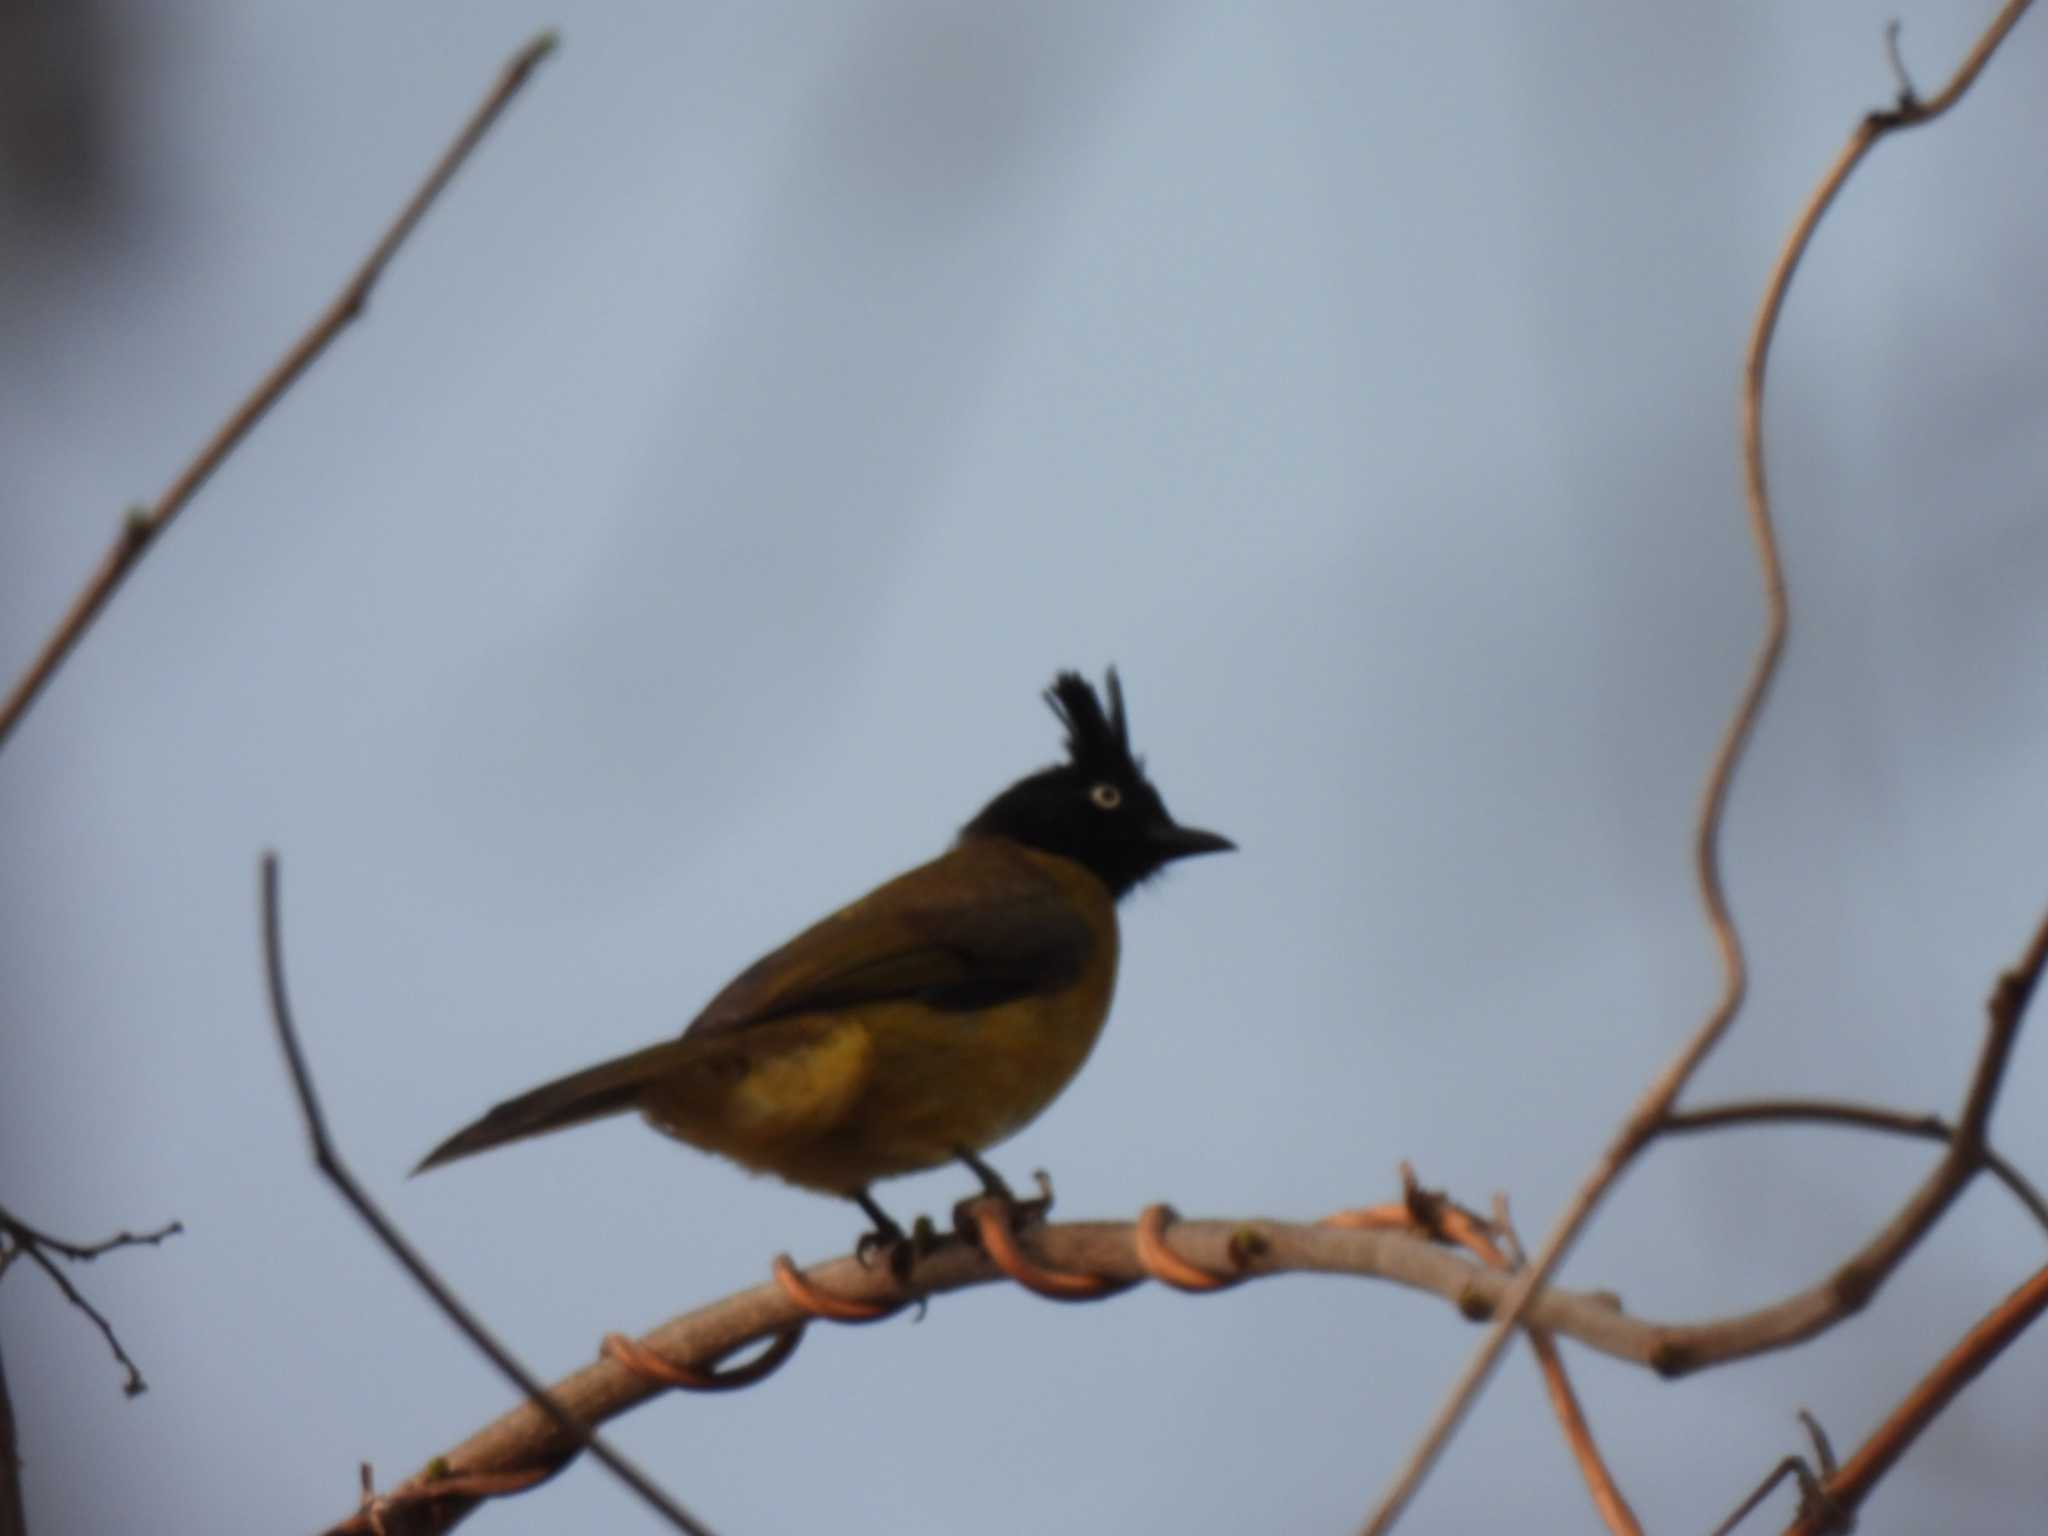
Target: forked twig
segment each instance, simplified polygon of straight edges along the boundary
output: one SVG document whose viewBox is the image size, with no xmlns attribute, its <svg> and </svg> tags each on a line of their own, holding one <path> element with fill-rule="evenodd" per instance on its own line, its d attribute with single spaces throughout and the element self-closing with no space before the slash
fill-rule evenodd
<svg viewBox="0 0 2048 1536">
<path fill-rule="evenodd" d="M 134 1233 L 125 1230 L 95 1243 L 77 1243 L 55 1237 L 31 1226 L 0 1206 L 0 1277 L 18 1260 L 25 1259 L 42 1269 L 66 1300 L 94 1324 L 125 1374 L 123 1391 L 130 1397 L 141 1395 L 148 1387 L 137 1365 L 127 1353 L 108 1318 L 92 1305 L 51 1258 L 52 1254 L 72 1262 L 88 1262 L 120 1248 L 161 1245 L 166 1239 L 184 1230 L 176 1220 L 150 1232 Z"/>
<path fill-rule="evenodd" d="M 1803 1456 L 1795 1454 L 1783 1458 L 1746 1499 L 1712 1532 L 1710 1536 L 1730 1536 L 1775 1490 L 1788 1476 L 1796 1481 L 1800 1490 L 1800 1510 L 1824 1511 L 1829 1508 L 1821 1479 L 1833 1475 L 1836 1466 L 1831 1446 L 1823 1429 L 1811 1413 L 1802 1408 L 1798 1415 L 1813 1444 L 1820 1472 L 1817 1476 Z"/>
<path fill-rule="evenodd" d="M 1785 1098 L 1733 1102 L 1673 1112 L 1658 1127 L 1659 1136 L 1706 1132 L 1735 1125 L 1786 1124 L 1831 1124 L 1883 1132 L 1911 1138 L 1952 1143 L 1957 1133 L 1951 1124 L 1937 1115 L 1921 1115 L 1853 1102 L 1823 1099 Z M 2007 1160 L 1988 1145 L 1983 1150 L 1982 1167 L 2000 1181 L 2040 1226 L 2048 1230 L 2048 1200 Z"/>
<path fill-rule="evenodd" d="M 497 81 L 342 290 L 209 439 L 153 505 L 132 509 L 102 560 L 20 679 L 0 704 L 0 746 L 150 546 L 243 439 L 348 324 L 363 312 L 372 290 L 395 253 L 539 63 L 555 48 L 557 39 L 551 31 L 536 37 L 511 58 Z"/>
<path fill-rule="evenodd" d="M 1701 895 L 1723 968 L 1723 991 L 1704 1021 L 1639 1099 L 1548 1235 L 1364 1528 L 1368 1536 L 1388 1531 L 1429 1471 L 1503 1353 L 1508 1339 L 1537 1290 L 1545 1284 L 1615 1180 L 1652 1136 L 1699 1065 L 1721 1039 L 1740 1008 L 1747 986 L 1747 965 L 1719 871 L 1719 834 L 1729 790 L 1780 663 L 1789 627 L 1789 604 L 1767 487 L 1762 429 L 1764 388 L 1771 343 L 1789 285 L 1822 219 L 1851 173 L 1875 144 L 1889 133 L 1931 121 L 1946 112 L 1967 90 L 2032 0 L 2008 0 L 1939 95 L 1925 102 L 1902 98 L 1892 110 L 1867 114 L 1819 183 L 1798 218 L 1767 283 L 1748 346 L 1741 410 L 1749 527 L 1757 550 L 1766 605 L 1765 628 L 1745 686 L 1710 769 L 1697 824 L 1695 863 Z"/>
<path fill-rule="evenodd" d="M 1843 1517 L 1852 1514 L 1864 1498 L 1954 1397 L 2048 1308 L 2048 1267 L 2043 1267 L 1988 1314 L 1941 1361 L 1858 1450 L 1822 1483 L 1822 1500 L 1804 1511 L 1789 1529 L 1788 1536 L 1816 1536 L 1848 1529 Z"/>
<path fill-rule="evenodd" d="M 355 1180 L 333 1145 L 300 1043 L 287 996 L 282 949 L 278 860 L 273 852 L 262 859 L 261 897 L 265 969 L 273 1021 L 299 1101 L 316 1166 L 438 1308 L 554 1426 L 564 1444 L 553 1460 L 564 1461 L 578 1450 L 587 1450 L 674 1528 L 694 1536 L 709 1536 L 709 1531 L 641 1471 L 600 1438 L 489 1333 Z M 379 1510 L 380 1518 L 390 1531 L 446 1530 L 468 1507 L 434 1509 L 428 1499 L 418 1499 L 397 1511 Z M 459 1476 L 476 1469 L 443 1466 L 441 1475 Z M 451 1489 L 452 1498 L 465 1496 Z"/>
</svg>

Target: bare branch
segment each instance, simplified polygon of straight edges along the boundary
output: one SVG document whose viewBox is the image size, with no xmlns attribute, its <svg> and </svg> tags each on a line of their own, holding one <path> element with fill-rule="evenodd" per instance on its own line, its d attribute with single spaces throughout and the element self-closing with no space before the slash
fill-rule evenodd
<svg viewBox="0 0 2048 1536">
<path fill-rule="evenodd" d="M 1850 175 L 1872 146 L 1887 133 L 1933 120 L 1960 99 L 2031 0 L 2009 0 L 1940 94 L 1925 104 L 1903 100 L 1893 111 L 1866 115 L 1798 218 L 1765 289 L 1748 350 L 1741 409 L 1749 525 L 1757 550 L 1766 604 L 1765 628 L 1742 694 L 1710 769 L 1697 824 L 1695 862 L 1700 890 L 1723 969 L 1723 990 L 1707 1017 L 1645 1091 L 1516 1282 L 1510 1297 L 1365 1526 L 1368 1536 L 1391 1529 L 1497 1364 L 1509 1336 L 1537 1290 L 1546 1283 L 1619 1175 L 1649 1141 L 1696 1069 L 1722 1038 L 1742 1005 L 1747 983 L 1747 965 L 1719 871 L 1719 835 L 1729 790 L 1780 663 L 1789 629 L 1789 602 L 1767 487 L 1762 429 L 1764 388 L 1771 343 L 1789 284 L 1823 216 Z"/>
<path fill-rule="evenodd" d="M 1478 1264 L 1416 1236 L 1407 1205 L 1397 1204 L 1346 1212 L 1309 1225 L 1257 1220 L 1174 1220 L 1170 1230 L 1175 1264 L 1163 1272 L 1144 1223 L 1091 1222 L 1029 1227 L 1013 1236 L 1035 1269 L 1096 1279 L 1095 1295 L 1110 1297 L 1149 1277 L 1175 1283 L 1184 1268 L 1241 1282 L 1296 1272 L 1374 1277 L 1440 1296 L 1468 1318 L 1493 1316 L 1509 1294 L 1513 1274 Z M 806 1271 L 798 1288 L 772 1281 L 673 1319 L 636 1340 L 610 1337 L 597 1361 L 551 1386 L 550 1394 L 592 1424 L 606 1422 L 673 1386 L 712 1390 L 761 1377 L 792 1352 L 798 1334 L 821 1315 L 820 1297 L 842 1321 L 869 1323 L 929 1297 L 1005 1279 L 1000 1260 L 950 1236 L 919 1258 L 907 1292 L 891 1274 L 849 1255 Z M 1836 1274 L 1805 1291 L 1753 1313 L 1686 1324 L 1629 1317 L 1610 1293 L 1546 1289 L 1535 1297 L 1523 1323 L 1528 1331 L 1569 1337 L 1606 1355 L 1668 1374 L 1695 1371 L 1801 1342 L 1854 1314 Z M 390 1490 L 380 1503 L 393 1532 L 445 1531 L 480 1498 L 529 1486 L 573 1456 L 576 1446 L 531 1402 L 520 1405 L 429 1464 L 428 1471 Z M 1610 1529 L 1628 1530 L 1626 1507 L 1598 1459 L 1575 1408 L 1557 1400 L 1552 1398 Z M 718 1363 L 766 1341 L 771 1352 L 746 1366 L 717 1370 Z M 432 1519 L 400 1525 L 396 1512 L 421 1509 L 432 1499 Z M 367 1531 L 360 1515 L 333 1530 Z M 458 1476 L 499 1482 L 453 1483 Z"/>
<path fill-rule="evenodd" d="M 16 1426 L 4 1368 L 4 1359 L 0 1359 L 0 1536 L 27 1536 L 25 1506 L 20 1477 L 21 1467 Z"/>
<path fill-rule="evenodd" d="M 554 33 L 543 33 L 521 49 L 336 298 L 224 422 L 152 506 L 132 509 L 99 566 L 0 707 L 0 747 L 4 745 L 21 718 L 150 546 L 243 439 L 348 324 L 363 312 L 372 290 L 394 254 L 539 63 L 557 46 Z"/>
<path fill-rule="evenodd" d="M 1404 1232 L 1256 1221 L 1178 1221 L 1171 1227 L 1173 1250 L 1190 1264 L 1213 1273 L 1254 1277 L 1291 1273 L 1372 1274 L 1445 1297 L 1472 1315 L 1484 1316 L 1504 1293 L 1510 1278 Z M 639 1337 L 630 1351 L 611 1350 L 548 1390 L 590 1423 L 602 1423 L 666 1390 L 664 1383 L 621 1359 L 642 1349 L 671 1362 L 706 1368 L 756 1344 L 785 1337 L 813 1322 L 816 1315 L 771 1280 L 676 1318 Z M 433 1496 L 447 1473 L 513 1477 L 532 1467 L 556 1467 L 575 1451 L 559 1427 L 529 1400 L 433 1461 L 426 1472 L 387 1493 L 384 1517 L 393 1533 L 446 1530 L 453 1520 L 401 1525 L 393 1517 L 412 1500 Z M 1098 1275 L 1120 1289 L 1149 1277 L 1135 1223 L 1092 1222 L 1025 1228 L 1016 1239 L 1037 1263 L 1056 1272 Z M 1656 1327 L 1622 1316 L 1609 1296 L 1546 1291 L 1529 1320 L 1626 1359 L 1649 1364 L 1660 1336 Z M 847 1303 L 848 1316 L 870 1317 L 902 1308 L 907 1295 L 887 1269 L 848 1255 L 805 1271 L 809 1286 Z M 912 1276 L 918 1298 L 1005 1280 L 995 1263 L 970 1244 L 949 1235 L 919 1259 Z M 335 1531 L 365 1531 L 357 1516 L 334 1527 Z"/>
<path fill-rule="evenodd" d="M 282 951 L 278 861 L 273 853 L 263 859 L 261 891 L 265 964 L 273 1021 L 304 1116 L 315 1164 L 385 1247 L 442 1312 L 522 1393 L 564 1439 L 567 1451 L 535 1471 L 530 1483 L 551 1474 L 577 1450 L 587 1450 L 674 1528 L 694 1536 L 709 1536 L 708 1530 L 627 1459 L 593 1434 L 579 1405 L 553 1395 L 489 1333 L 360 1186 L 333 1146 L 293 1021 L 286 989 Z M 437 1510 L 452 1500 L 410 1505 L 414 1512 Z M 392 1532 L 416 1529 L 386 1515 L 384 1522 Z M 458 1475 L 479 1469 L 462 1465 L 442 1468 L 444 1475 Z M 447 1524 L 437 1524 L 419 1529 L 445 1529 Z"/>
</svg>

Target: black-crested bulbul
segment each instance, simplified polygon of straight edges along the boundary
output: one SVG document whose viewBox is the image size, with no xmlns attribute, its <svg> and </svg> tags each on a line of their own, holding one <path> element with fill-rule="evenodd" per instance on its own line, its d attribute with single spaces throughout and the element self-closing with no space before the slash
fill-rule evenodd
<svg viewBox="0 0 2048 1536">
<path fill-rule="evenodd" d="M 669 1135 L 790 1183 L 858 1201 L 887 1243 L 902 1235 L 868 1193 L 871 1183 L 961 1159 L 1000 1189 L 976 1154 L 1025 1127 L 1066 1087 L 1093 1048 L 1110 1008 L 1118 960 L 1117 900 L 1175 859 L 1233 848 L 1225 837 L 1176 824 L 1130 748 L 1121 686 L 1110 669 L 1107 707 L 1078 673 L 1060 673 L 1045 696 L 1066 729 L 1068 761 L 1022 778 L 985 805 L 945 854 L 882 885 L 754 963 L 715 997 L 679 1036 L 551 1082 L 500 1105 L 438 1146 L 416 1172 L 499 1145 L 632 1109 Z"/>
</svg>

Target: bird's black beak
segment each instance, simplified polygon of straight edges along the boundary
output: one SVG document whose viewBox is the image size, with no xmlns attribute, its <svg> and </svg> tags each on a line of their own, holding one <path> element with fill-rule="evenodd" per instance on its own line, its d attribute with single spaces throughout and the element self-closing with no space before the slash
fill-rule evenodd
<svg viewBox="0 0 2048 1536">
<path fill-rule="evenodd" d="M 1148 841 L 1163 861 L 1202 854 L 1235 850 L 1236 844 L 1219 834 L 1168 822 L 1155 827 L 1149 832 Z"/>
</svg>

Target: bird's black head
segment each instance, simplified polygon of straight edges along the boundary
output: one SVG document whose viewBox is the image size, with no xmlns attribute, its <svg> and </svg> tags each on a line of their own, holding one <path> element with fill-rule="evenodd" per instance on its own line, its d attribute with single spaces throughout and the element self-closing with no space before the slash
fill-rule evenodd
<svg viewBox="0 0 2048 1536">
<path fill-rule="evenodd" d="M 1131 752 L 1120 682 L 1113 667 L 1107 674 L 1109 708 L 1106 713 L 1094 688 L 1076 672 L 1060 672 L 1044 697 L 1066 727 L 1069 762 L 1031 774 L 997 796 L 963 830 L 962 837 L 999 836 L 1076 861 L 1096 874 L 1118 898 L 1177 858 L 1234 848 L 1220 835 L 1177 825 Z"/>
</svg>

